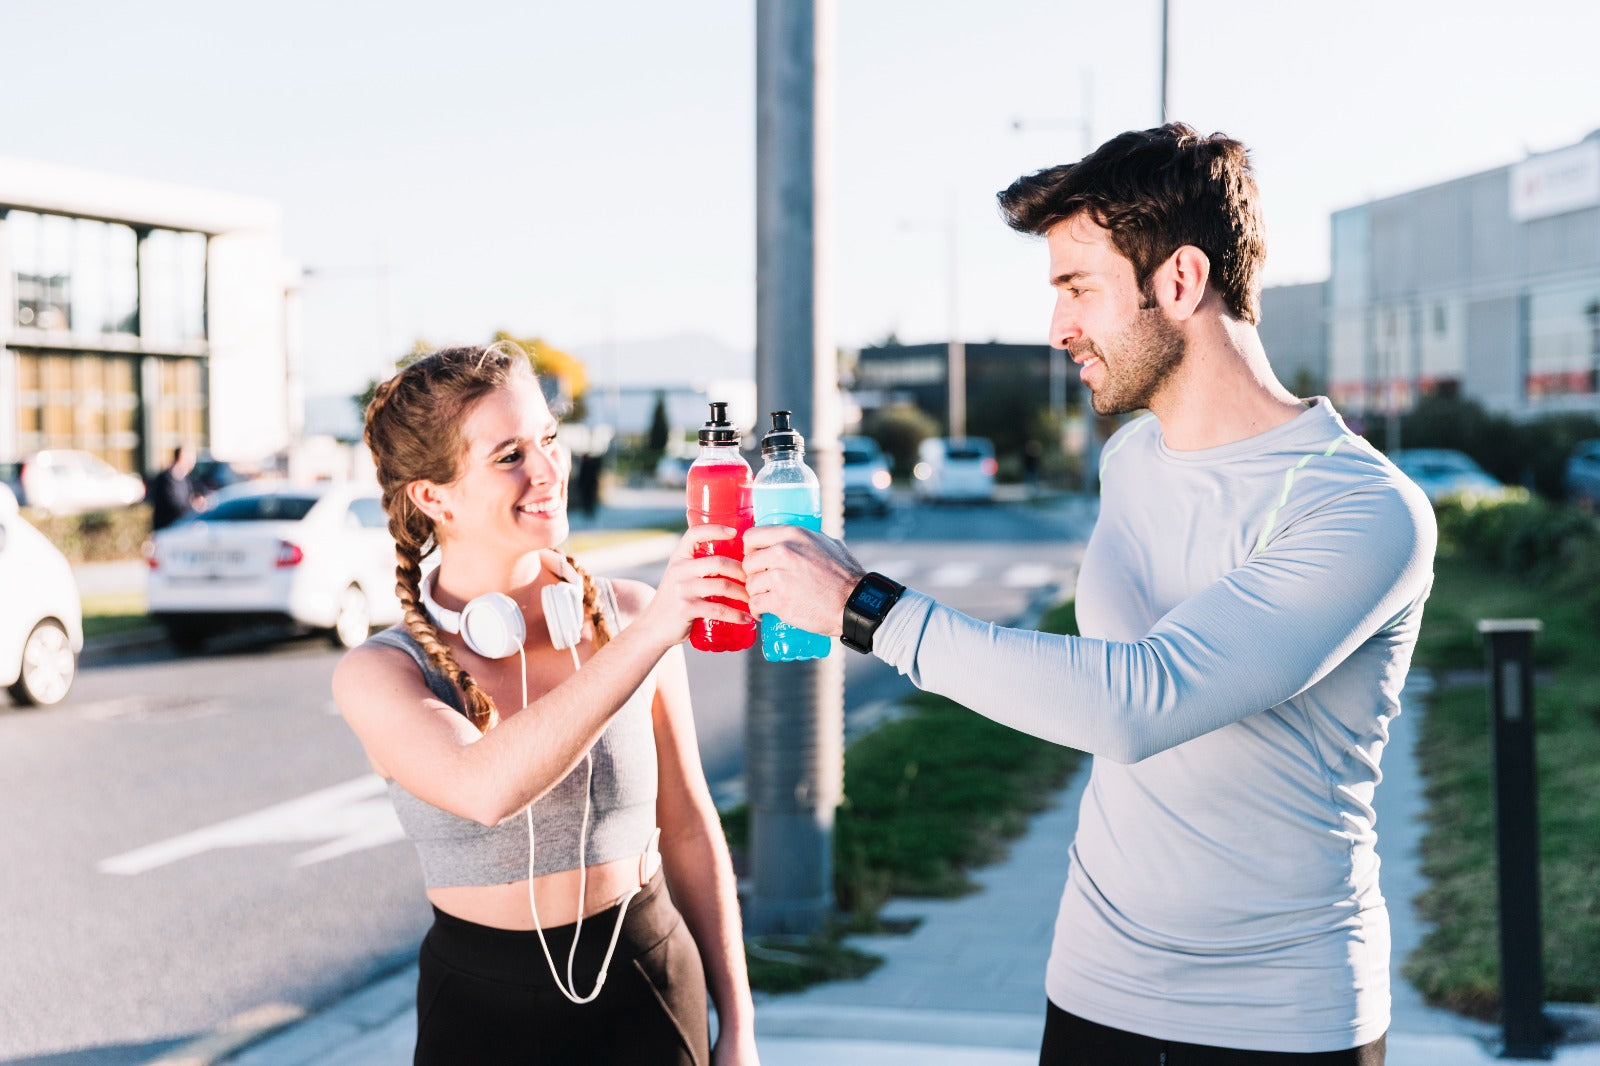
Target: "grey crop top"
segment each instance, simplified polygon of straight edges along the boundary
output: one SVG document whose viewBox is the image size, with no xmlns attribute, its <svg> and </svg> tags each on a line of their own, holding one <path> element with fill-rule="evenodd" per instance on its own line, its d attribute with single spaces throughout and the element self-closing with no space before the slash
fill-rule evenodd
<svg viewBox="0 0 1600 1066">
<path fill-rule="evenodd" d="M 535 876 L 624 858 L 644 851 L 656 823 L 657 768 L 651 707 L 656 684 L 654 669 L 613 718 L 593 746 L 592 808 L 589 817 L 585 854 L 580 864 L 578 845 L 588 767 L 582 762 L 532 807 L 536 854 Z M 400 824 L 417 849 L 426 887 L 487 886 L 517 882 L 528 877 L 528 834 L 526 817 L 521 811 L 491 828 L 443 810 L 416 797 L 391 779 L 387 787 Z M 367 643 L 405 650 L 418 665 L 432 694 L 464 715 L 464 699 L 402 624 L 373 635 Z M 609 582 L 596 579 L 615 626 L 615 610 Z"/>
</svg>

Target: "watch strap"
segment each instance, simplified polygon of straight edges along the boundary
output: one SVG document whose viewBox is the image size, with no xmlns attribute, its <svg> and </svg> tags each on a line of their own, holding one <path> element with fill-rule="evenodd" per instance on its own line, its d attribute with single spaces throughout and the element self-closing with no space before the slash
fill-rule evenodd
<svg viewBox="0 0 1600 1066">
<path fill-rule="evenodd" d="M 841 628 L 841 643 L 857 652 L 868 653 L 872 651 L 874 634 L 894 605 L 905 591 L 905 587 L 877 572 L 869 572 L 863 576 L 847 599 L 844 609 Z"/>
</svg>

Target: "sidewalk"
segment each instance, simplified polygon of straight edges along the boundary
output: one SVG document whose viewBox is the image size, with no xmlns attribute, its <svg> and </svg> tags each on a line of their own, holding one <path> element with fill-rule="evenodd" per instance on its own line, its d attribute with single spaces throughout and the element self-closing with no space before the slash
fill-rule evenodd
<svg viewBox="0 0 1600 1066">
<path fill-rule="evenodd" d="M 863 980 L 815 986 L 798 995 L 758 998 L 757 1031 L 764 1066 L 1021 1066 L 1036 1063 L 1044 1010 L 1043 975 L 1078 806 L 1089 763 L 1084 766 L 1051 808 L 1035 816 L 1004 862 L 974 874 L 981 891 L 957 901 L 892 901 L 884 917 L 922 919 L 910 935 L 856 938 L 855 944 L 884 957 L 884 965 Z M 1423 884 L 1416 854 L 1421 831 L 1422 786 L 1413 751 L 1427 681 L 1416 674 L 1405 696 L 1406 711 L 1393 723 L 1378 802 L 1383 885 L 1391 908 L 1394 950 L 1392 1023 L 1388 1043 L 1388 1066 L 1477 1066 L 1506 1061 L 1494 1056 L 1498 1028 L 1429 1008 L 1399 974 L 1400 965 L 1424 933 L 1410 901 Z M 224 1061 L 243 1066 L 377 1066 L 409 1061 L 414 1035 L 415 967 L 409 967 L 237 1054 L 183 1060 L 191 1063 Z M 1554 1061 L 1565 1066 L 1600 1066 L 1600 1043 L 1561 1047 Z"/>
</svg>

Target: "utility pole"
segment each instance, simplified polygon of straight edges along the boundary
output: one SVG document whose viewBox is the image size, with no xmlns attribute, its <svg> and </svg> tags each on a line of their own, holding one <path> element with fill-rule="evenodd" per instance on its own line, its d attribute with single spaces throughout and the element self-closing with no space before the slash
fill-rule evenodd
<svg viewBox="0 0 1600 1066">
<path fill-rule="evenodd" d="M 759 413 L 786 408 L 807 440 L 807 458 L 821 482 L 824 532 L 837 538 L 843 534 L 837 360 L 823 304 L 825 294 L 828 114 L 832 0 L 757 0 L 757 400 Z M 745 927 L 750 934 L 808 934 L 819 930 L 834 910 L 832 844 L 835 811 L 843 795 L 843 651 L 837 650 L 822 660 L 775 664 L 747 652 L 746 781 L 750 820 L 750 902 Z"/>
<path fill-rule="evenodd" d="M 1165 125 L 1169 120 L 1169 49 L 1170 19 L 1170 0 L 1161 0 L 1161 35 L 1160 104 L 1160 124 Z"/>
<path fill-rule="evenodd" d="M 946 238 L 947 266 L 947 307 L 948 317 L 947 384 L 948 434 L 958 440 L 966 437 L 966 365 L 964 341 L 960 338 L 959 307 L 959 269 L 957 195 L 951 193 Z"/>
</svg>

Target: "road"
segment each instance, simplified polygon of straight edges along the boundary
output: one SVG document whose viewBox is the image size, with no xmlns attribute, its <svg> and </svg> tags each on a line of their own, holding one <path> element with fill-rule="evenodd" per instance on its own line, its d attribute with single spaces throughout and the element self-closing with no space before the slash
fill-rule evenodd
<svg viewBox="0 0 1600 1066">
<path fill-rule="evenodd" d="M 10 873 L 0 884 L 0 1064 L 138 1064 L 263 1005 L 308 1009 L 338 997 L 411 956 L 429 918 L 414 852 L 398 836 L 391 809 L 327 693 L 337 654 L 318 640 L 276 643 L 231 640 L 194 659 L 159 652 L 87 666 L 67 703 L 43 712 L 0 707 L 0 868 Z M 1089 516 L 1085 507 L 1008 505 L 944 510 L 907 507 L 886 519 L 851 520 L 846 532 L 864 562 L 978 617 L 1006 621 L 1072 587 Z M 690 653 L 690 667 L 703 760 L 721 801 L 741 794 L 743 657 Z M 904 680 L 880 662 L 835 648 L 847 658 L 847 719 L 906 690 Z M 633 575 L 651 580 L 659 563 Z"/>
</svg>

